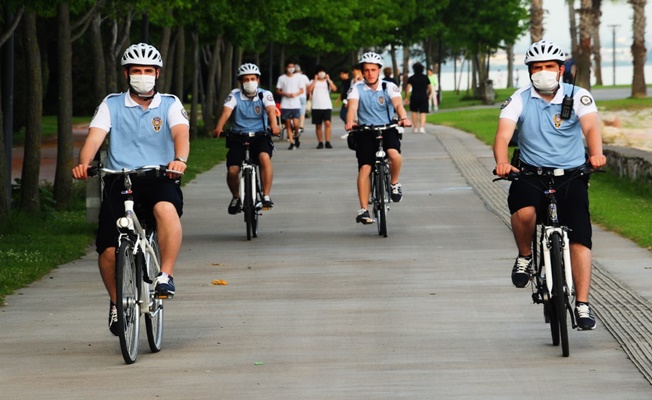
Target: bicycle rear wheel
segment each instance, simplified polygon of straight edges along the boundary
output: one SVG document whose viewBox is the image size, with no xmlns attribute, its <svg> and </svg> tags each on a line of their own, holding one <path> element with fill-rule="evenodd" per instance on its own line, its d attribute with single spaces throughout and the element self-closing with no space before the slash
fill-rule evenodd
<svg viewBox="0 0 652 400">
<path fill-rule="evenodd" d="M 379 236 L 387 237 L 387 203 L 388 199 L 387 194 L 388 189 L 387 186 L 387 178 L 386 173 L 383 167 L 379 165 L 377 173 L 377 177 L 375 189 L 375 194 L 376 200 L 375 204 L 376 212 L 376 219 Z"/>
<path fill-rule="evenodd" d="M 243 207 L 244 209 L 244 217 L 246 226 L 246 230 L 247 240 L 251 240 L 253 233 L 254 229 L 253 222 L 255 212 L 255 208 L 253 194 L 251 169 L 245 169 L 243 173 L 243 179 L 245 187 L 244 186 L 245 191 Z"/>
<path fill-rule="evenodd" d="M 163 300 L 158 298 L 154 294 L 154 285 L 152 281 L 152 285 L 147 285 L 149 288 L 148 299 L 148 305 L 149 309 L 145 316 L 145 324 L 149 347 L 153 353 L 160 352 L 162 345 L 162 340 L 164 313 L 163 304 Z M 157 267 L 157 263 L 152 260 L 150 254 L 146 258 L 146 263 L 144 267 L 147 268 L 147 275 L 152 279 L 157 276 L 160 271 Z M 151 231 L 148 236 L 148 240 L 153 249 L 156 260 L 160 261 L 160 250 L 156 231 Z"/>
<path fill-rule="evenodd" d="M 136 361 L 138 354 L 138 344 L 139 338 L 140 316 L 139 296 L 141 271 L 137 269 L 136 261 L 133 252 L 133 245 L 131 241 L 125 240 L 121 243 L 116 256 L 116 290 L 117 298 L 116 305 L 118 317 L 119 335 L 121 349 L 124 360 L 127 364 L 131 364 Z"/>
<path fill-rule="evenodd" d="M 551 235 L 551 264 L 553 284 L 553 292 L 552 297 L 553 301 L 552 308 L 555 312 L 558 323 L 559 333 L 562 349 L 562 353 L 564 357 L 569 357 L 569 345 L 567 320 L 566 293 L 564 289 L 565 285 L 565 280 L 563 258 L 561 245 L 562 239 L 559 233 L 555 232 Z"/>
</svg>

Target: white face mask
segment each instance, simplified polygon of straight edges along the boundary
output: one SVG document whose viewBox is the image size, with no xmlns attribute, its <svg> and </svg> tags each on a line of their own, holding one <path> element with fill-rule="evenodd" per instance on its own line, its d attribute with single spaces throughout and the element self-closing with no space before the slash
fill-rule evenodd
<svg viewBox="0 0 652 400">
<path fill-rule="evenodd" d="M 154 88 L 156 80 L 156 77 L 152 75 L 146 75 L 139 74 L 135 75 L 130 75 L 130 84 L 133 89 L 139 94 L 144 95 L 150 93 Z"/>
<path fill-rule="evenodd" d="M 287 72 L 290 74 L 294 73 L 295 72 L 295 68 L 293 67 L 289 67 L 291 68 L 287 68 Z"/>
<path fill-rule="evenodd" d="M 255 93 L 258 87 L 258 82 L 254 80 L 255 81 L 248 81 L 243 83 L 243 89 L 246 93 L 251 94 Z"/>
<path fill-rule="evenodd" d="M 326 75 L 326 73 L 324 72 L 319 72 L 318 74 L 318 78 L 320 79 L 324 79 Z"/>
<path fill-rule="evenodd" d="M 557 72 L 545 70 L 534 73 L 531 77 L 532 82 L 534 87 L 541 92 L 550 94 L 556 89 L 558 88 L 559 84 L 557 74 Z"/>
</svg>

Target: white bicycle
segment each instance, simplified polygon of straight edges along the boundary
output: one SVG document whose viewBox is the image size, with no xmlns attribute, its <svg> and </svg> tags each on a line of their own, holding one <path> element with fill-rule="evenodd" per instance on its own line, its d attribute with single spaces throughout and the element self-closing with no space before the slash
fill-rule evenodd
<svg viewBox="0 0 652 400">
<path fill-rule="evenodd" d="M 140 326 L 140 316 L 144 315 L 148 341 L 150 349 L 153 353 L 160 352 L 162 345 L 163 322 L 164 316 L 163 297 L 155 296 L 155 279 L 160 271 L 160 252 L 155 223 L 145 218 L 141 220 L 136 214 L 131 181 L 131 176 L 144 176 L 162 178 L 169 172 L 181 175 L 179 171 L 168 170 L 166 165 L 160 166 L 146 166 L 136 169 L 111 170 L 99 167 L 89 167 L 89 177 L 100 173 L 104 176 L 121 175 L 124 182 L 125 214 L 117 219 L 116 223 L 119 233 L 116 255 L 116 277 L 117 307 L 120 345 L 123 357 L 127 364 L 135 363 L 138 355 Z"/>
</svg>

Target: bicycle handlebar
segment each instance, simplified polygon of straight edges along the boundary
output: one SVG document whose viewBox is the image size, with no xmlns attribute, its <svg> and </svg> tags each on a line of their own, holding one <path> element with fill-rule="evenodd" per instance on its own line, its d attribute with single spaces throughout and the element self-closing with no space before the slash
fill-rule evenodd
<svg viewBox="0 0 652 400">
<path fill-rule="evenodd" d="M 521 176 L 561 176 L 570 175 L 574 178 L 592 174 L 593 173 L 603 173 L 607 171 L 600 169 L 593 169 L 590 163 L 586 163 L 581 166 L 572 170 L 557 169 L 549 168 L 542 168 L 535 171 L 524 171 L 522 170 L 517 172 L 513 171 L 506 175 L 493 179 L 494 182 L 501 180 L 514 181 L 519 180 Z M 491 172 L 496 176 L 496 171 L 495 169 Z"/>
<path fill-rule="evenodd" d="M 185 173 L 179 171 L 167 169 L 167 165 L 152 165 L 150 166 L 144 166 L 134 169 L 129 169 L 113 170 L 99 166 L 93 166 L 88 168 L 88 176 L 95 176 L 100 173 L 104 173 L 106 175 L 124 175 L 128 174 L 131 175 L 143 175 L 149 172 L 155 172 L 156 177 L 162 176 L 166 173 L 172 173 L 182 175 Z"/>
<path fill-rule="evenodd" d="M 395 128 L 403 128 L 402 126 L 397 123 L 390 123 L 392 124 L 378 125 L 356 125 L 348 132 L 355 131 L 361 131 L 365 130 L 374 131 L 382 131 Z"/>
</svg>

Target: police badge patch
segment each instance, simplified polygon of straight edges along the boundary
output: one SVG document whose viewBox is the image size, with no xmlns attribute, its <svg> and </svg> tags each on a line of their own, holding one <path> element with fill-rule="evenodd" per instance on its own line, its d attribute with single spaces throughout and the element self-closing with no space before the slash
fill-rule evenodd
<svg viewBox="0 0 652 400">
<path fill-rule="evenodd" d="M 553 122 L 556 128 L 558 129 L 561 125 L 562 119 L 560 114 L 555 114 L 553 117 Z"/>
<path fill-rule="evenodd" d="M 584 105 L 588 105 L 592 104 L 593 101 L 591 97 L 586 95 L 585 95 L 580 98 L 580 102 Z"/>
<path fill-rule="evenodd" d="M 255 106 L 255 112 L 256 114 L 260 114 L 261 112 L 261 107 L 259 106 Z"/>
<path fill-rule="evenodd" d="M 380 96 L 378 99 L 378 101 L 380 105 L 384 105 L 385 101 L 385 97 L 384 96 Z"/>
<path fill-rule="evenodd" d="M 512 99 L 510 96 L 508 99 L 507 99 L 501 104 L 500 109 L 504 109 L 506 107 L 511 103 Z"/>
<path fill-rule="evenodd" d="M 152 119 L 152 125 L 155 131 L 158 132 L 160 131 L 162 124 L 162 120 L 161 118 L 157 116 Z"/>
</svg>

